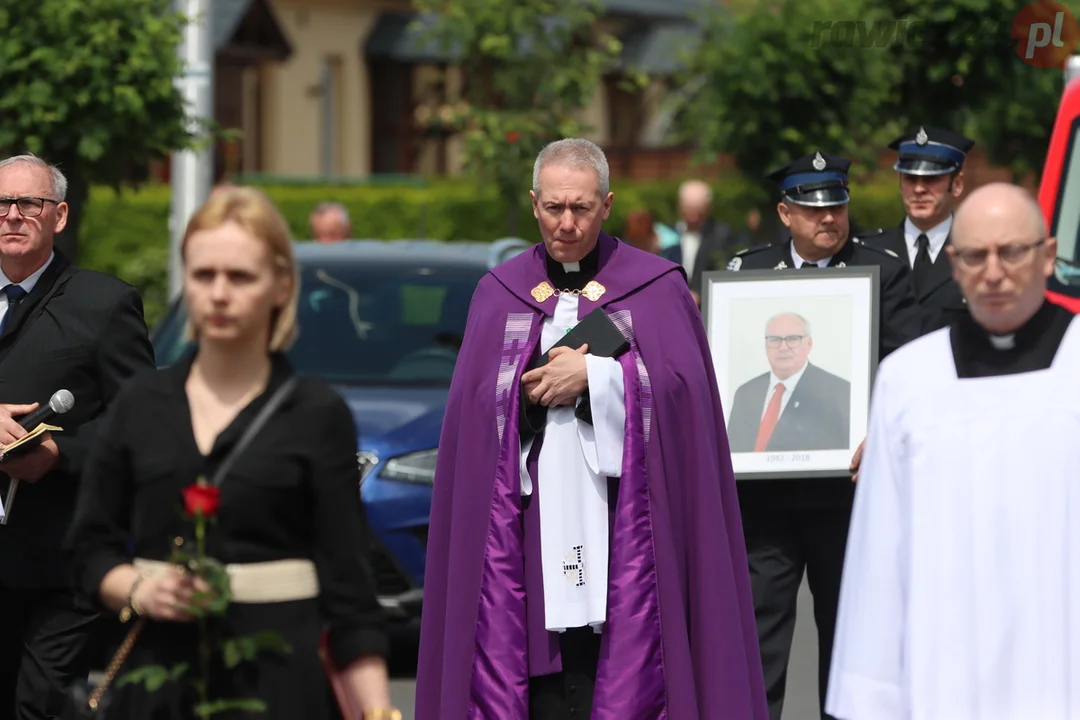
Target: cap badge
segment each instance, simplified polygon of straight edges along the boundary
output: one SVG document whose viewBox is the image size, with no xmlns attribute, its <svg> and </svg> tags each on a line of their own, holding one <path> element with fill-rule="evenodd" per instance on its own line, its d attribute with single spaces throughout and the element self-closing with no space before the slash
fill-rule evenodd
<svg viewBox="0 0 1080 720">
<path fill-rule="evenodd" d="M 812 163 L 813 167 L 819 172 L 824 170 L 826 166 L 826 162 L 819 152 L 817 152 Z"/>
<path fill-rule="evenodd" d="M 928 137 L 926 133 L 924 128 L 920 127 L 915 139 L 917 144 L 921 146 L 926 144 L 928 141 Z"/>
</svg>

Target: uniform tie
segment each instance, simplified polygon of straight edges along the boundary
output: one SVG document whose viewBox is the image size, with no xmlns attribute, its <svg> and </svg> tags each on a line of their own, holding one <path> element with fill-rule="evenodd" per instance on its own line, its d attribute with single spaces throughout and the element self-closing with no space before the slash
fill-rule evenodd
<svg viewBox="0 0 1080 720">
<path fill-rule="evenodd" d="M 16 284 L 8 284 L 2 289 L 8 300 L 8 307 L 0 321 L 0 336 L 2 336 L 6 330 L 7 325 L 15 307 L 27 294 L 26 290 Z"/>
<path fill-rule="evenodd" d="M 920 294 L 933 264 L 930 257 L 929 248 L 929 240 L 926 234 L 920 234 L 917 239 L 917 252 L 914 263 L 912 277 L 915 290 L 917 294 Z"/>
<path fill-rule="evenodd" d="M 783 383 L 778 383 L 768 405 L 760 425 L 755 445 L 754 452 L 761 452 L 765 450 L 778 421 L 783 393 L 785 392 L 785 387 Z"/>
</svg>

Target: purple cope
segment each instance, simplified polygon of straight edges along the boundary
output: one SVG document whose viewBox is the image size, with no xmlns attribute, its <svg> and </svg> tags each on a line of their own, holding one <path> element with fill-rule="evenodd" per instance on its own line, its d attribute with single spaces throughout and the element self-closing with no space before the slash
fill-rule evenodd
<svg viewBox="0 0 1080 720">
<path fill-rule="evenodd" d="M 608 607 L 595 686 L 592 720 L 768 720 L 744 539 L 723 414 L 704 327 L 679 266 L 600 233 L 598 281 L 606 290 L 596 302 L 580 297 L 579 319 L 601 305 L 632 344 L 622 356 L 627 417 L 622 476 L 612 499 Z M 520 377 L 536 352 L 544 317 L 553 315 L 557 297 L 538 302 L 530 292 L 547 278 L 543 243 L 493 269 L 476 288 L 449 396 L 436 467 L 427 556 L 415 716 L 417 720 L 527 720 L 529 677 L 561 671 L 558 634 L 545 630 L 538 501 L 522 511 L 519 428 Z"/>
</svg>

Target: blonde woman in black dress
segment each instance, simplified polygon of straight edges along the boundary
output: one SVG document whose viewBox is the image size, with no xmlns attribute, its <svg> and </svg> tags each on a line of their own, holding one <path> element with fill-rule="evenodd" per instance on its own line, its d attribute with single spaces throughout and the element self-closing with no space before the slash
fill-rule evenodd
<svg viewBox="0 0 1080 720">
<path fill-rule="evenodd" d="M 182 491 L 199 477 L 212 478 L 254 418 L 294 372 L 283 354 L 295 334 L 298 276 L 286 223 L 264 194 L 250 188 L 228 188 L 215 193 L 190 221 L 183 243 L 184 295 L 197 350 L 176 365 L 133 380 L 112 407 L 83 479 L 69 545 L 78 585 L 111 612 L 146 620 L 119 675 L 145 665 L 197 664 L 197 626 L 182 609 L 192 602 L 195 583 L 167 563 L 177 541 L 192 547 L 192 524 L 181 516 Z M 206 537 L 207 554 L 228 565 L 233 597 L 224 617 L 211 623 L 223 637 L 274 631 L 293 647 L 288 654 L 264 653 L 230 671 L 218 665 L 210 677 L 210 698 L 258 698 L 268 712 L 235 716 L 281 720 L 321 720 L 332 715 L 332 696 L 318 653 L 321 633 L 328 628 L 330 654 L 367 719 L 390 720 L 401 717 L 390 705 L 385 657 L 388 645 L 364 552 L 363 509 L 359 498 L 356 431 L 348 406 L 322 381 L 302 377 L 248 443 L 234 456 L 220 485 L 220 507 Z M 198 698 L 186 683 L 171 682 L 151 693 L 140 685 L 111 685 L 103 717 L 145 720 L 187 720 Z"/>
</svg>

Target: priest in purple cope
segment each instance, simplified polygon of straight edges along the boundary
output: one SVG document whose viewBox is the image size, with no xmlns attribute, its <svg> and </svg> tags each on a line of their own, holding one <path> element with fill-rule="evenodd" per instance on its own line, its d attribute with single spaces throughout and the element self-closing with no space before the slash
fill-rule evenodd
<svg viewBox="0 0 1080 720">
<path fill-rule="evenodd" d="M 609 169 L 602 150 L 584 139 L 564 139 L 544 147 L 534 165 L 532 203 L 544 242 L 495 268 L 481 280 L 473 299 L 449 397 L 434 481 L 417 683 L 416 720 L 564 720 L 575 717 L 597 720 L 767 720 L 767 713 L 743 533 L 718 389 L 701 317 L 679 266 L 606 235 L 600 228 L 610 212 Z M 595 356 L 585 348 L 552 350 L 548 364 L 529 369 L 564 333 L 599 307 L 628 341 L 629 348 L 615 358 Z"/>
</svg>

